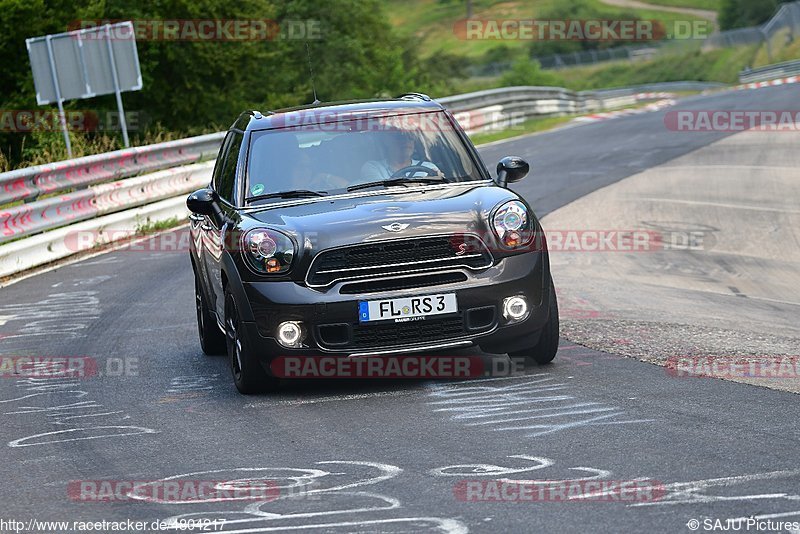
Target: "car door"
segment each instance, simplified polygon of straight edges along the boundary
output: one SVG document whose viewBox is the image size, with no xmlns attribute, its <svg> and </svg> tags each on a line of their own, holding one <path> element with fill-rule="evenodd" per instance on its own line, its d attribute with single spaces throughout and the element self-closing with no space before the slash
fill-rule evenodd
<svg viewBox="0 0 800 534">
<path fill-rule="evenodd" d="M 220 320 L 224 317 L 224 297 L 221 276 L 221 265 L 223 250 L 223 244 L 224 224 L 210 216 L 204 216 L 201 226 L 205 265 L 211 293 L 212 304 L 211 309 L 215 310 Z M 239 131 L 230 131 L 226 137 L 223 151 L 217 164 L 212 182 L 212 186 L 219 196 L 222 204 L 222 212 L 228 212 L 236 203 L 236 181 L 239 158 L 244 134 Z"/>
<path fill-rule="evenodd" d="M 189 213 L 190 235 L 193 247 L 196 252 L 195 261 L 196 274 L 199 279 L 202 288 L 206 296 L 211 310 L 214 310 L 210 276 L 209 275 L 205 232 L 211 230 L 206 216 L 194 213 Z M 230 132 L 222 141 L 213 172 L 211 182 L 208 186 L 213 188 L 213 184 L 217 181 L 223 165 L 231 137 Z"/>
</svg>

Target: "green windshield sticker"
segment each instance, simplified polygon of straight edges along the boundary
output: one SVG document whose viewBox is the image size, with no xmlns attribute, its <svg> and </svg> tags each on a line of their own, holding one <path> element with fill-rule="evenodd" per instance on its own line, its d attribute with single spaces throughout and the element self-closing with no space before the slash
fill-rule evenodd
<svg viewBox="0 0 800 534">
<path fill-rule="evenodd" d="M 256 184 L 251 187 L 251 194 L 255 196 L 262 194 L 264 190 L 264 185 L 262 184 Z"/>
</svg>

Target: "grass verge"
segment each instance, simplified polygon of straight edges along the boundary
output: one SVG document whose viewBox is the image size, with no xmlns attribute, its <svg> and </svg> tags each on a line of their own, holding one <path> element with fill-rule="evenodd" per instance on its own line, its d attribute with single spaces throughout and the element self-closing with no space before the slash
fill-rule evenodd
<svg viewBox="0 0 800 534">
<path fill-rule="evenodd" d="M 555 117 L 546 117 L 529 119 L 518 125 L 513 128 L 498 131 L 475 133 L 469 137 L 475 145 L 479 145 L 520 136 L 552 129 L 573 119 L 579 115 L 566 115 Z"/>
</svg>

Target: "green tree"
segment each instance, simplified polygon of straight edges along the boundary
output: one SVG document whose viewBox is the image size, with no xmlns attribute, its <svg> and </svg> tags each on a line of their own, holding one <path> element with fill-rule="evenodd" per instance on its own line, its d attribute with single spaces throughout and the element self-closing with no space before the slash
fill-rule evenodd
<svg viewBox="0 0 800 534">
<path fill-rule="evenodd" d="M 523 58 L 517 60 L 513 63 L 511 68 L 502 75 L 500 82 L 502 86 L 523 86 L 527 85 L 534 86 L 554 86 L 559 85 L 559 79 L 551 73 L 543 71 L 537 61 Z"/>
<path fill-rule="evenodd" d="M 723 30 L 760 25 L 770 19 L 780 4 L 791 0 L 722 0 L 719 10 L 719 20 L 720 28 Z"/>
<path fill-rule="evenodd" d="M 246 109 L 274 109 L 313 101 L 306 46 L 310 48 L 317 92 L 322 101 L 391 95 L 419 89 L 421 83 L 437 84 L 426 70 L 448 65 L 450 77 L 459 66 L 441 58 L 427 66 L 419 62 L 415 49 L 394 34 L 377 0 L 237 0 L 163 0 L 135 3 L 125 0 L 0 0 L 0 105 L 0 109 L 29 109 L 37 107 L 24 38 L 65 31 L 83 19 L 147 21 L 193 19 L 254 20 L 275 19 L 285 28 L 290 20 L 301 30 L 266 40 L 234 41 L 170 40 L 138 40 L 137 45 L 143 80 L 143 90 L 122 94 L 126 111 L 137 111 L 148 118 L 152 127 L 187 134 L 228 127 L 240 112 Z M 19 160 L 24 145 L 28 154 L 48 137 L 13 133 L 0 135 L 0 150 L 5 151 L 12 165 Z M 113 95 L 65 104 L 68 109 L 116 110 Z M 302 30 L 320 31 L 309 40 Z"/>
<path fill-rule="evenodd" d="M 66 31 L 68 22 L 85 18 L 95 18 L 102 14 L 102 5 L 98 1 L 42 0 L 0 0 L 0 81 L 0 110 L 8 111 L 37 109 L 34 86 L 25 41 L 29 37 Z M 0 132 L 0 150 L 4 152 L 9 166 L 13 167 L 20 158 L 27 138 L 29 148 L 34 148 L 37 142 L 28 135 L 14 132 Z"/>
</svg>

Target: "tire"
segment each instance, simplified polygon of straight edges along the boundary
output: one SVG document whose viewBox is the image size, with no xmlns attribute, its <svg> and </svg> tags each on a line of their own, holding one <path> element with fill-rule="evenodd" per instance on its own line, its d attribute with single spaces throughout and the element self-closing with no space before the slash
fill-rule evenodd
<svg viewBox="0 0 800 534">
<path fill-rule="evenodd" d="M 226 341 L 225 334 L 219 329 L 216 318 L 209 310 L 207 303 L 197 276 L 195 276 L 195 290 L 197 322 L 201 348 L 206 355 L 221 355 L 226 353 Z"/>
<path fill-rule="evenodd" d="M 249 345 L 247 337 L 242 335 L 242 323 L 235 299 L 226 289 L 225 296 L 225 319 L 227 352 L 234 383 L 239 392 L 246 395 L 264 392 L 276 388 L 278 384 L 278 379 L 267 374 L 256 359 Z"/>
<path fill-rule="evenodd" d="M 527 359 L 542 365 L 550 363 L 555 357 L 558 349 L 559 341 L 559 323 L 557 298 L 554 286 L 551 280 L 550 291 L 549 318 L 542 329 L 539 341 L 534 347 L 508 354 L 513 359 Z"/>
</svg>

